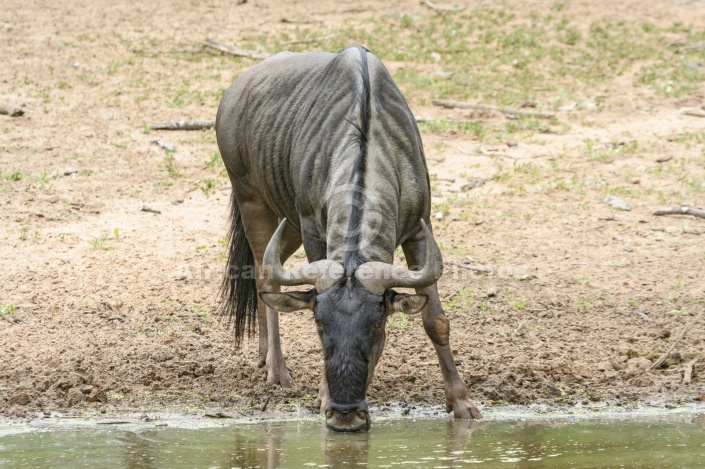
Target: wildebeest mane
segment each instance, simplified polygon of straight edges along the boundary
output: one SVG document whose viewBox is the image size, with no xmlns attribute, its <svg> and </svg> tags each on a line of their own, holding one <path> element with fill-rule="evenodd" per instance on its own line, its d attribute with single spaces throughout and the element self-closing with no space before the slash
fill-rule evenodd
<svg viewBox="0 0 705 469">
<path fill-rule="evenodd" d="M 369 71 L 367 59 L 367 50 L 360 46 L 352 46 L 359 50 L 360 56 L 359 70 L 362 85 L 355 97 L 358 104 L 359 114 L 359 122 L 349 121 L 355 130 L 352 143 L 357 145 L 359 149 L 349 180 L 349 185 L 352 189 L 351 211 L 345 241 L 346 252 L 343 263 L 345 268 L 345 278 L 350 278 L 359 265 L 365 262 L 359 255 L 359 248 L 363 210 L 365 182 L 365 177 L 367 169 L 367 157 L 370 128 L 370 95 L 371 97 Z"/>
</svg>

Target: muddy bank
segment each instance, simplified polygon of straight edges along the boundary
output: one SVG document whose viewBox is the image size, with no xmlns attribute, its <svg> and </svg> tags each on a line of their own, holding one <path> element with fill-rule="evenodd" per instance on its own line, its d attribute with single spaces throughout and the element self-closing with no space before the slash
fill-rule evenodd
<svg viewBox="0 0 705 469">
<path fill-rule="evenodd" d="M 257 362 L 256 339 L 235 348 L 231 330 L 214 315 L 223 260 L 229 190 L 212 132 L 150 132 L 148 124 L 178 119 L 213 119 L 222 91 L 254 61 L 204 51 L 200 44 L 211 36 L 227 44 L 326 36 L 331 28 L 351 42 L 366 42 L 368 25 L 381 25 L 378 32 L 413 24 L 401 32 L 437 31 L 446 19 L 415 1 L 396 2 L 378 11 L 376 3 L 361 1 L 354 10 L 342 5 L 323 12 L 315 2 L 251 2 L 223 11 L 208 4 L 178 1 L 154 3 L 150 8 L 128 2 L 106 2 L 99 12 L 64 0 L 44 5 L 10 0 L 0 14 L 0 40 L 13 52 L 0 72 L 0 100 L 26 106 L 23 117 L 0 116 L 0 415 L 28 419 L 44 413 L 68 415 L 196 409 L 255 415 L 264 407 L 284 413 L 310 409 L 322 376 L 321 348 L 310 313 L 282 315 L 282 344 L 295 379 L 289 390 L 268 385 Z M 458 368 L 473 400 L 484 407 L 509 404 L 562 406 L 627 405 L 652 401 L 677 405 L 699 401 L 705 393 L 705 310 L 703 246 L 705 219 L 653 216 L 660 205 L 702 204 L 703 118 L 684 116 L 680 107 L 701 105 L 704 97 L 698 90 L 676 96 L 642 85 L 635 73 L 650 64 L 626 62 L 615 78 L 578 91 L 572 111 L 554 109 L 561 87 L 551 96 L 543 86 L 531 101 L 510 103 L 520 109 L 545 108 L 555 112 L 559 122 L 517 121 L 500 114 L 442 109 L 429 103 L 446 88 L 439 76 L 465 77 L 487 67 L 453 64 L 454 52 L 420 51 L 417 60 L 398 60 L 390 51 L 385 59 L 415 113 L 436 123 L 421 126 L 433 187 L 433 230 L 449 265 L 439 284 Z M 690 37 L 686 24 L 705 25 L 705 9 L 669 1 L 612 3 L 602 0 L 553 9 L 555 1 L 499 5 L 490 19 L 515 18 L 510 23 L 489 27 L 478 19 L 486 12 L 474 4 L 458 17 L 464 31 L 474 24 L 521 45 L 514 32 L 569 25 L 566 35 L 588 48 L 590 30 L 639 43 L 648 30 L 660 34 L 651 46 L 667 51 Z M 388 342 L 368 394 L 369 403 L 379 409 L 403 401 L 406 408 L 444 409 L 442 379 L 433 349 L 418 319 L 395 316 L 388 324 Z M 631 211 L 618 211 L 603 202 L 611 194 L 629 203 Z M 168 151 L 153 141 L 164 141 L 177 148 Z M 572 45 L 556 42 L 568 54 Z M 670 349 L 661 366 L 653 366 Z M 292 262 L 304 262 L 300 251 Z"/>
</svg>

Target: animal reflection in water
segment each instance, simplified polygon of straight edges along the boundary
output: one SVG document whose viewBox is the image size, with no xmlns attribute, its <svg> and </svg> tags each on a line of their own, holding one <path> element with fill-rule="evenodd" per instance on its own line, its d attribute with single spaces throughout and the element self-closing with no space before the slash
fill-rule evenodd
<svg viewBox="0 0 705 469">
<path fill-rule="evenodd" d="M 259 367 L 266 367 L 267 381 L 289 388 L 291 381 L 280 342 L 278 313 L 312 309 L 323 350 L 324 372 L 317 402 L 329 428 L 338 431 L 367 431 L 371 426 L 365 395 L 385 343 L 386 317 L 397 312 L 422 314 L 424 328 L 437 353 L 444 381 L 446 409 L 459 419 L 480 418 L 457 371 L 449 340 L 449 321 L 443 313 L 436 284 L 443 270 L 442 255 L 430 229 L 431 183 L 420 136 L 413 114 L 383 63 L 363 47 L 354 46 L 337 53 L 279 53 L 242 74 L 227 91 L 219 106 L 216 122 L 217 142 L 232 185 L 230 241 L 221 312 L 234 319 L 236 339 L 259 328 Z M 309 265 L 288 271 L 281 265 L 303 244 Z M 402 246 L 408 267 L 393 265 L 396 247 Z M 310 290 L 281 292 L 280 286 L 313 286 Z M 415 288 L 416 294 L 397 293 L 394 288 Z"/>
<path fill-rule="evenodd" d="M 261 432 L 257 436 L 237 434 L 233 440 L 231 456 L 223 461 L 224 467 L 258 468 L 305 467 L 306 462 L 310 466 L 324 464 L 330 467 L 360 466 L 377 465 L 388 454 L 391 462 L 403 458 L 409 459 L 410 455 L 405 455 L 405 448 L 414 448 L 415 443 L 406 432 L 395 440 L 393 433 L 377 434 L 364 432 L 341 435 L 330 433 L 322 429 L 318 438 L 299 438 L 295 426 L 284 423 L 272 423 L 263 425 Z M 457 453 L 465 451 L 468 447 L 472 433 L 478 426 L 477 422 L 465 420 L 456 422 L 445 421 L 445 431 L 434 435 L 439 444 L 434 446 L 432 456 L 439 458 L 457 458 Z M 390 445 L 400 444 L 397 448 Z M 417 451 L 413 457 L 419 457 Z"/>
</svg>

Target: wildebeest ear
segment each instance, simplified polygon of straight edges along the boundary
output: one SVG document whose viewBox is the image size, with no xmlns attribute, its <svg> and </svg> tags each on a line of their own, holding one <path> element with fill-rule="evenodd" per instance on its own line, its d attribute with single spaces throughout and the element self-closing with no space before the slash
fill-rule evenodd
<svg viewBox="0 0 705 469">
<path fill-rule="evenodd" d="M 402 312 L 408 315 L 416 314 L 422 310 L 427 303 L 428 299 L 428 296 L 424 294 L 394 294 L 392 300 L 388 306 L 388 314 L 392 314 L 398 312 Z"/>
<path fill-rule="evenodd" d="M 295 291 L 281 293 L 269 292 L 259 292 L 259 296 L 262 301 L 269 306 L 274 309 L 281 312 L 291 312 L 306 309 L 313 309 L 315 302 L 316 291 L 313 289 L 305 292 Z"/>
</svg>

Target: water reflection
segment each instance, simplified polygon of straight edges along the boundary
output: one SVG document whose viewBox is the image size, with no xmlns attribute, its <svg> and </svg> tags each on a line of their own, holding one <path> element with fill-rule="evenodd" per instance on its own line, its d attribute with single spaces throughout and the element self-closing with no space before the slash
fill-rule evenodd
<svg viewBox="0 0 705 469">
<path fill-rule="evenodd" d="M 451 468 L 485 466 L 530 468 L 553 467 L 609 467 L 617 460 L 629 467 L 702 467 L 700 460 L 705 442 L 705 417 L 697 416 L 669 421 L 641 422 L 610 421 L 604 422 L 516 422 L 512 423 L 424 420 L 377 421 L 370 433 L 344 434 L 327 431 L 323 421 L 254 423 L 196 430 L 159 427 L 126 429 L 122 428 L 40 432 L 0 436 L 0 467 L 54 468 L 58 465 L 73 468 L 103 467 L 137 469 L 173 467 L 246 468 L 368 467 L 373 468 L 420 467 L 444 467 Z"/>
<path fill-rule="evenodd" d="M 367 466 L 369 457 L 370 433 L 358 433 L 336 434 L 328 431 L 322 432 L 322 446 L 324 457 L 324 463 L 331 467 L 339 467 L 343 465 L 360 466 Z"/>
</svg>

